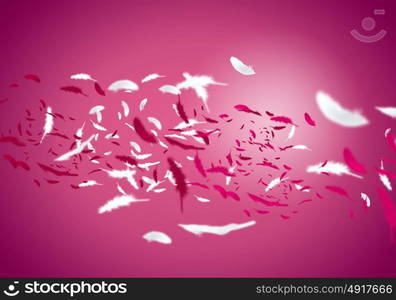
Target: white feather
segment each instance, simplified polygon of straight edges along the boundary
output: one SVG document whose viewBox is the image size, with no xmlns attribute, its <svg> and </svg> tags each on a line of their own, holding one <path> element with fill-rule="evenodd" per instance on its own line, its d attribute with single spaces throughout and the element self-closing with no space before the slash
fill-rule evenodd
<svg viewBox="0 0 396 300">
<path fill-rule="evenodd" d="M 158 193 L 160 193 L 166 191 L 166 188 L 161 188 L 159 189 L 154 189 L 153 192 Z"/>
<path fill-rule="evenodd" d="M 390 117 L 395 118 L 396 118 L 396 107 L 374 107 L 382 113 Z"/>
<path fill-rule="evenodd" d="M 115 92 L 121 91 L 128 92 L 136 91 L 139 89 L 138 85 L 134 82 L 130 80 L 120 80 L 113 82 L 108 88 L 108 90 Z"/>
<path fill-rule="evenodd" d="M 101 214 L 107 212 L 109 212 L 113 210 L 121 207 L 128 206 L 132 203 L 135 202 L 145 202 L 150 200 L 148 199 L 138 199 L 136 198 L 132 195 L 120 195 L 122 196 L 117 196 L 115 197 L 111 200 L 106 203 L 98 209 L 98 213 Z"/>
<path fill-rule="evenodd" d="M 143 78 L 141 81 L 143 83 L 153 80 L 163 77 L 165 77 L 165 76 L 154 73 L 152 74 L 150 74 Z"/>
<path fill-rule="evenodd" d="M 130 110 L 128 105 L 125 101 L 121 101 L 121 104 L 123 108 L 125 118 L 126 117 L 129 115 Z"/>
<path fill-rule="evenodd" d="M 327 119 L 339 125 L 347 127 L 358 127 L 368 125 L 369 123 L 365 116 L 363 116 L 361 112 L 357 111 L 352 111 L 344 108 L 336 101 L 329 95 L 319 90 L 316 95 L 316 101 L 321 111 Z"/>
<path fill-rule="evenodd" d="M 390 191 L 392 191 L 392 186 L 390 181 L 387 175 L 385 174 L 380 174 L 379 172 L 379 176 L 380 180 L 386 188 Z M 384 170 L 383 161 L 381 161 L 380 169 L 383 170 Z"/>
<path fill-rule="evenodd" d="M 87 80 L 96 81 L 96 80 L 92 78 L 89 74 L 83 73 L 80 73 L 72 75 L 71 74 L 70 78 L 76 80 Z"/>
<path fill-rule="evenodd" d="M 364 193 L 362 191 L 361 196 L 362 200 L 364 201 L 367 207 L 370 207 L 371 205 L 371 201 L 369 197 Z"/>
<path fill-rule="evenodd" d="M 120 193 L 124 195 L 128 195 L 127 194 L 119 184 L 117 182 L 117 188 Z"/>
<path fill-rule="evenodd" d="M 186 72 L 182 76 L 186 79 L 176 85 L 177 89 L 181 90 L 182 89 L 193 89 L 196 93 L 198 98 L 201 98 L 205 107 L 208 112 L 209 110 L 207 101 L 208 97 L 208 93 L 206 89 L 208 85 L 226 85 L 228 84 L 216 82 L 212 77 L 205 75 L 195 75 L 193 76 Z"/>
<path fill-rule="evenodd" d="M 274 188 L 274 187 L 278 185 L 283 181 L 287 179 L 288 178 L 283 178 L 282 181 L 280 177 L 273 179 L 267 186 L 265 189 L 265 192 L 267 192 Z"/>
<path fill-rule="evenodd" d="M 141 101 L 139 105 L 140 112 L 141 111 L 143 111 L 143 108 L 144 110 L 146 103 L 147 105 L 148 99 L 146 98 L 142 100 Z"/>
<path fill-rule="evenodd" d="M 244 75 L 254 75 L 255 73 L 255 72 L 251 66 L 249 66 L 245 65 L 242 61 L 235 57 L 231 57 L 230 60 L 231 63 L 234 69 L 240 73 Z"/>
<path fill-rule="evenodd" d="M 102 116 L 101 111 L 105 109 L 105 107 L 101 105 L 97 105 L 97 106 L 92 107 L 89 112 L 90 115 L 96 114 L 97 118 L 97 122 L 100 123 L 102 120 Z"/>
<path fill-rule="evenodd" d="M 204 203 L 212 201 L 206 198 L 200 197 L 196 195 L 194 195 L 199 202 L 203 202 Z"/>
<path fill-rule="evenodd" d="M 225 235 L 233 231 L 238 230 L 255 225 L 257 223 L 254 221 L 249 221 L 249 222 L 237 224 L 233 223 L 222 226 L 203 225 L 193 224 L 180 224 L 178 225 L 187 231 L 199 236 L 203 234 L 204 233 L 208 233 L 218 235 Z"/>
<path fill-rule="evenodd" d="M 130 186 L 134 187 L 137 191 L 139 188 L 136 181 L 135 182 L 134 176 L 136 173 L 136 171 L 134 170 L 129 169 L 123 170 L 119 170 L 113 169 L 115 170 L 111 170 L 101 169 L 104 171 L 108 174 L 109 177 L 119 179 L 124 179 L 124 178 L 132 185 Z"/>
<path fill-rule="evenodd" d="M 83 182 L 78 185 L 80 187 L 86 187 L 98 185 L 103 185 L 99 183 L 98 183 L 94 180 L 90 180 Z"/>
<path fill-rule="evenodd" d="M 91 120 L 90 120 L 94 128 L 101 131 L 106 131 L 108 130 L 104 127 L 96 123 Z"/>
<path fill-rule="evenodd" d="M 287 139 L 291 139 L 295 134 L 296 126 L 294 125 L 292 125 L 289 132 Z"/>
<path fill-rule="evenodd" d="M 300 191 L 302 190 L 301 189 L 304 187 L 298 184 L 295 184 L 295 188 L 299 191 Z M 305 189 L 301 191 L 303 192 L 308 192 L 311 190 L 309 189 Z"/>
<path fill-rule="evenodd" d="M 162 86 L 158 89 L 163 93 L 168 93 L 172 94 L 177 95 L 181 94 L 180 90 L 176 87 L 172 85 L 165 85 L 163 86 Z"/>
<path fill-rule="evenodd" d="M 141 148 L 139 144 L 133 141 L 131 141 L 130 144 L 130 146 L 134 148 L 137 152 L 141 152 Z"/>
<path fill-rule="evenodd" d="M 201 122 L 194 119 L 189 119 L 189 123 L 182 122 L 177 125 L 177 126 L 173 128 L 176 129 L 184 129 L 190 127 L 191 127 L 198 124 L 203 124 L 207 122 Z"/>
<path fill-rule="evenodd" d="M 168 147 L 165 143 L 160 140 L 159 141 L 159 145 L 165 148 L 169 148 Z"/>
<path fill-rule="evenodd" d="M 82 152 L 84 148 L 88 145 L 95 136 L 95 134 L 93 135 L 91 135 L 89 139 L 84 142 L 82 142 L 74 149 L 62 155 L 55 159 L 55 161 L 63 161 L 67 160 L 71 157 Z"/>
<path fill-rule="evenodd" d="M 170 244 L 172 243 L 172 239 L 166 234 L 162 232 L 156 231 L 150 231 L 152 232 L 147 232 L 144 236 L 143 234 L 143 238 L 149 242 L 156 242 L 164 244 Z"/>
<path fill-rule="evenodd" d="M 161 130 L 162 129 L 162 125 L 160 121 L 157 119 L 153 117 L 148 117 L 148 119 L 147 117 L 148 121 L 154 124 L 158 130 Z"/>
<path fill-rule="evenodd" d="M 135 130 L 133 126 L 126 122 L 124 124 L 130 128 L 131 130 L 135 131 Z"/>
<path fill-rule="evenodd" d="M 154 180 L 148 177 L 144 176 L 142 176 L 142 179 L 145 183 L 149 184 L 149 185 L 146 190 L 146 192 L 149 192 L 155 188 L 164 181 L 159 181 L 157 182 Z"/>
<path fill-rule="evenodd" d="M 154 166 L 160 164 L 160 162 L 158 161 L 156 162 L 150 162 L 138 164 L 138 167 L 147 170 L 145 171 L 149 171 L 151 166 Z"/>
<path fill-rule="evenodd" d="M 310 148 L 305 145 L 296 145 L 292 147 L 292 149 L 299 150 L 311 150 Z"/>
<path fill-rule="evenodd" d="M 362 176 L 352 173 L 348 167 L 348 166 L 340 162 L 330 161 L 328 161 L 324 167 L 320 167 L 323 165 L 323 161 L 315 165 L 308 166 L 306 171 L 309 173 L 313 173 L 320 174 L 324 172 L 337 175 L 340 176 L 345 175 L 349 175 L 360 179 L 364 178 Z"/>
<path fill-rule="evenodd" d="M 164 136 L 167 136 L 165 137 L 175 138 L 183 140 L 186 140 L 187 138 L 183 136 L 175 134 L 169 134 Z"/>
<path fill-rule="evenodd" d="M 40 142 L 41 144 L 44 138 L 47 134 L 51 133 L 51 132 L 53 128 L 54 123 L 54 119 L 52 113 L 52 109 L 51 107 L 47 107 L 47 109 L 45 119 L 45 123 L 43 129 L 43 134 Z"/>
<path fill-rule="evenodd" d="M 137 154 L 132 150 L 130 150 L 131 155 L 137 159 L 139 160 L 143 160 L 148 158 L 152 156 L 152 153 L 144 154 Z"/>
</svg>

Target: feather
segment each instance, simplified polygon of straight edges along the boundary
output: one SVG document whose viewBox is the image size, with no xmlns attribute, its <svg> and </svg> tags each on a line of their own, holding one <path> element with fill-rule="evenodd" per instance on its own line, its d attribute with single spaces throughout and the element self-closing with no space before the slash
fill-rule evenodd
<svg viewBox="0 0 396 300">
<path fill-rule="evenodd" d="M 139 188 L 134 177 L 135 173 L 136 175 L 136 171 L 134 170 L 129 169 L 123 170 L 115 170 L 117 169 L 109 170 L 103 169 L 108 175 L 109 177 L 119 179 L 127 179 L 127 181 L 132 185 L 130 186 L 134 187 L 137 191 Z"/>
<path fill-rule="evenodd" d="M 117 196 L 115 197 L 111 200 L 106 203 L 98 209 L 98 213 L 101 214 L 107 212 L 109 212 L 115 209 L 117 209 L 121 207 L 128 206 L 132 203 L 135 202 L 145 202 L 150 200 L 148 199 L 138 199 L 136 198 L 132 195 L 120 195 L 122 196 Z"/>
<path fill-rule="evenodd" d="M 57 176 L 78 176 L 78 174 L 71 173 L 68 171 L 60 171 L 46 165 L 39 163 L 38 164 L 38 165 L 43 171 L 51 173 Z"/>
<path fill-rule="evenodd" d="M 195 75 L 193 76 L 186 72 L 182 76 L 186 79 L 176 85 L 177 89 L 181 90 L 182 89 L 192 89 L 195 91 L 198 98 L 202 99 L 203 103 L 204 104 L 207 111 L 209 111 L 207 100 L 208 100 L 208 93 L 206 89 L 207 85 L 227 85 L 224 83 L 220 83 L 215 81 L 212 77 L 205 75 Z"/>
<path fill-rule="evenodd" d="M 86 187 L 98 185 L 103 185 L 99 183 L 98 183 L 94 180 L 87 180 L 89 181 L 85 181 L 79 184 L 78 187 Z"/>
<path fill-rule="evenodd" d="M 105 109 L 105 107 L 101 105 L 97 105 L 97 106 L 92 107 L 89 112 L 90 115 L 96 114 L 98 124 L 99 123 L 102 121 L 102 116 L 101 111 Z"/>
<path fill-rule="evenodd" d="M 202 162 L 199 157 L 197 152 L 194 158 L 194 163 L 196 168 L 201 175 L 206 178 L 207 176 L 206 172 L 203 166 Z"/>
<path fill-rule="evenodd" d="M 146 103 L 147 105 L 148 99 L 146 98 L 142 100 L 141 101 L 139 105 L 140 112 L 141 111 L 143 111 L 143 108 L 144 110 Z"/>
<path fill-rule="evenodd" d="M 28 74 L 24 76 L 25 79 L 34 81 L 38 83 L 40 83 L 40 78 L 36 75 L 32 74 Z"/>
<path fill-rule="evenodd" d="M 135 142 L 131 141 L 130 143 L 131 147 L 133 147 L 137 152 L 141 152 L 141 148 L 139 144 Z"/>
<path fill-rule="evenodd" d="M 74 74 L 70 76 L 71 79 L 78 80 L 89 80 L 94 81 L 96 80 L 92 78 L 89 74 L 83 73 L 76 73 L 78 74 Z"/>
<path fill-rule="evenodd" d="M 143 160 L 148 158 L 152 156 L 152 153 L 144 154 L 137 154 L 132 150 L 130 151 L 132 156 L 139 160 Z"/>
<path fill-rule="evenodd" d="M 123 108 L 125 118 L 126 117 L 129 115 L 130 110 L 128 105 L 125 101 L 121 101 L 121 104 Z"/>
<path fill-rule="evenodd" d="M 361 196 L 361 198 L 365 203 L 367 207 L 370 207 L 371 206 L 371 202 L 369 197 L 364 193 L 362 191 Z"/>
<path fill-rule="evenodd" d="M 81 89 L 81 88 L 74 86 L 65 86 L 60 88 L 62 91 L 78 94 L 79 94 L 83 95 L 87 97 L 89 96 L 85 94 Z"/>
<path fill-rule="evenodd" d="M 74 149 L 62 155 L 55 159 L 55 161 L 63 161 L 67 160 L 71 157 L 82 152 L 86 146 L 90 143 L 95 136 L 96 135 L 91 135 L 89 139 L 84 142 L 82 142 Z"/>
<path fill-rule="evenodd" d="M 358 127 L 368 125 L 369 121 L 358 111 L 352 111 L 344 108 L 336 101 L 329 95 L 319 90 L 316 95 L 316 102 L 324 116 L 331 121 L 339 125 L 347 127 Z"/>
<path fill-rule="evenodd" d="M 308 113 L 305 113 L 304 116 L 306 122 L 311 126 L 316 126 L 316 123 L 315 122 Z"/>
<path fill-rule="evenodd" d="M 378 173 L 380 180 L 386 188 L 390 191 L 392 191 L 392 186 L 388 177 L 386 174 L 378 172 L 380 173 Z M 381 161 L 380 170 L 384 170 L 383 161 Z"/>
<path fill-rule="evenodd" d="M 153 80 L 163 77 L 165 77 L 165 76 L 154 73 L 152 74 L 150 74 L 143 78 L 141 81 L 143 83 Z"/>
<path fill-rule="evenodd" d="M 176 129 L 183 129 L 194 126 L 195 125 L 199 124 L 203 124 L 206 122 L 201 122 L 194 119 L 189 119 L 189 123 L 182 122 L 177 125 L 177 126 L 173 128 Z"/>
<path fill-rule="evenodd" d="M 143 140 L 150 143 L 157 143 L 157 138 L 152 134 L 146 130 L 142 122 L 138 118 L 134 118 L 133 125 L 134 129 L 135 127 L 136 132 L 140 137 Z"/>
<path fill-rule="evenodd" d="M 386 115 L 393 118 L 396 118 L 396 107 L 375 107 L 377 110 Z"/>
<path fill-rule="evenodd" d="M 254 75 L 255 73 L 255 72 L 251 66 L 249 66 L 245 65 L 242 61 L 235 57 L 230 57 L 230 61 L 234 69 L 240 73 L 244 75 Z"/>
<path fill-rule="evenodd" d="M 90 120 L 94 128 L 101 131 L 106 131 L 108 130 L 104 127 L 96 123 L 91 120 Z"/>
<path fill-rule="evenodd" d="M 95 82 L 94 85 L 95 90 L 99 95 L 104 96 L 106 95 L 105 92 L 99 84 L 98 82 Z"/>
<path fill-rule="evenodd" d="M 127 195 L 127 194 L 119 184 L 117 182 L 117 189 L 121 194 L 126 195 Z"/>
<path fill-rule="evenodd" d="M 158 89 L 163 93 L 168 93 L 176 95 L 179 95 L 181 93 L 179 89 L 176 87 L 172 85 L 165 85 L 163 86 L 162 86 Z"/>
<path fill-rule="evenodd" d="M 344 148 L 343 154 L 344 158 L 344 160 L 349 167 L 355 172 L 365 174 L 366 172 L 365 166 L 358 162 L 352 153 L 348 148 Z"/>
<path fill-rule="evenodd" d="M 251 110 L 248 106 L 240 104 L 233 107 L 236 109 L 236 110 L 248 113 L 257 114 L 255 115 L 261 116 L 261 114 L 259 112 Z"/>
<path fill-rule="evenodd" d="M 29 165 L 26 162 L 22 161 L 18 161 L 14 158 L 11 156 L 6 154 L 2 156 L 5 160 L 9 161 L 12 166 L 16 169 L 16 168 L 20 167 L 26 170 L 27 171 L 31 170 L 30 169 Z"/>
<path fill-rule="evenodd" d="M 108 88 L 108 90 L 115 92 L 117 92 L 121 91 L 130 93 L 133 91 L 137 91 L 139 88 L 137 84 L 130 80 L 120 80 L 113 82 Z"/>
<path fill-rule="evenodd" d="M 181 104 L 180 97 L 179 100 L 176 105 L 177 113 L 184 122 L 188 124 L 189 122 L 189 120 L 186 113 L 185 112 L 183 105 Z"/>
<path fill-rule="evenodd" d="M 296 127 L 295 125 L 292 125 L 289 132 L 287 139 L 290 139 L 294 136 Z"/>
<path fill-rule="evenodd" d="M 178 141 L 168 137 L 165 137 L 166 141 L 170 144 L 176 146 L 177 146 L 185 150 L 204 150 L 206 149 L 202 147 L 198 147 L 193 145 L 184 144 Z"/>
<path fill-rule="evenodd" d="M 231 223 L 226 225 L 220 226 L 205 225 L 191 224 L 180 224 L 178 225 L 187 231 L 199 236 L 205 233 L 213 234 L 218 235 L 225 235 L 233 231 L 238 230 L 255 225 L 256 224 L 255 220 L 244 223 L 238 223 L 240 224 Z"/>
<path fill-rule="evenodd" d="M 265 192 L 267 192 L 274 188 L 274 187 L 278 185 L 283 181 L 287 179 L 287 178 L 280 179 L 282 178 L 278 177 L 274 179 L 267 185 L 266 189 L 265 187 Z"/>
<path fill-rule="evenodd" d="M 385 132 L 385 136 L 387 143 L 391 149 L 395 151 L 396 153 L 396 142 L 391 131 L 391 128 L 387 128 Z"/>
<path fill-rule="evenodd" d="M 176 185 L 176 189 L 179 193 L 180 197 L 180 204 L 181 212 L 183 212 L 183 199 L 187 193 L 188 189 L 187 190 L 186 180 L 185 176 L 181 170 L 176 164 L 174 160 L 172 158 L 168 158 L 168 163 L 171 171 L 175 180 Z"/>
<path fill-rule="evenodd" d="M 54 118 L 52 113 L 52 109 L 51 107 L 47 107 L 46 117 L 45 118 L 45 122 L 43 130 L 43 134 L 40 142 L 41 144 L 45 136 L 51 132 L 53 128 L 54 122 Z"/>
<path fill-rule="evenodd" d="M 297 150 L 311 150 L 310 148 L 305 145 L 294 145 L 296 146 L 292 146 L 291 148 Z"/>
<path fill-rule="evenodd" d="M 204 203 L 212 201 L 211 200 L 201 197 L 200 197 L 196 195 L 194 195 L 198 201 Z"/>
<path fill-rule="evenodd" d="M 142 169 L 146 169 L 144 170 L 149 171 L 149 169 L 151 166 L 155 166 L 160 164 L 160 162 L 158 161 L 156 162 L 149 162 L 138 164 L 138 167 Z"/>
<path fill-rule="evenodd" d="M 291 124 L 294 125 L 292 120 L 290 118 L 283 116 L 273 116 L 275 117 L 271 117 L 270 120 L 273 121 L 287 124 Z"/>
<path fill-rule="evenodd" d="M 317 173 L 315 174 L 327 173 L 334 174 L 340 176 L 345 175 L 349 175 L 360 179 L 364 178 L 362 176 L 352 173 L 348 167 L 344 164 L 340 162 L 331 161 L 327 161 L 326 165 L 325 163 L 321 162 L 315 165 L 308 166 L 306 171 L 309 173 Z"/>
<path fill-rule="evenodd" d="M 156 242 L 164 244 L 170 244 L 172 243 L 172 239 L 166 234 L 162 232 L 156 231 L 150 231 L 143 235 L 143 238 L 149 242 Z"/>
<path fill-rule="evenodd" d="M 160 121 L 157 119 L 153 117 L 148 117 L 148 119 L 147 117 L 148 121 L 154 124 L 158 130 L 161 130 L 162 129 L 162 125 Z"/>
</svg>

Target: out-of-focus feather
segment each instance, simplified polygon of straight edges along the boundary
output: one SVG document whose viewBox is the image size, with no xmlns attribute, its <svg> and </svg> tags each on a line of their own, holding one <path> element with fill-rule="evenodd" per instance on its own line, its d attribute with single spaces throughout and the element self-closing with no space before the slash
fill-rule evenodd
<svg viewBox="0 0 396 300">
<path fill-rule="evenodd" d="M 368 125 L 369 123 L 368 119 L 360 112 L 355 110 L 355 111 L 348 110 L 343 107 L 329 95 L 319 90 L 316 95 L 316 101 L 321 111 L 327 119 L 339 125 L 346 127 L 358 127 Z"/>
</svg>

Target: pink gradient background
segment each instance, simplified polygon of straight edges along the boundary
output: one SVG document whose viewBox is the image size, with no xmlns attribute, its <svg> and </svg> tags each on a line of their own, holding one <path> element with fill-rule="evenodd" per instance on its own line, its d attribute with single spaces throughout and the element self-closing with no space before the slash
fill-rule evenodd
<svg viewBox="0 0 396 300">
<path fill-rule="evenodd" d="M 324 192 L 325 198 L 302 205 L 298 213 L 288 220 L 281 219 L 276 208 L 269 215 L 254 215 L 255 226 L 223 236 L 205 235 L 198 237 L 177 227 L 180 222 L 218 225 L 251 220 L 241 211 L 254 205 L 245 195 L 239 203 L 229 199 L 225 200 L 212 190 L 201 195 L 214 200 L 209 204 L 198 203 L 193 197 L 194 189 L 185 200 L 185 213 L 180 214 L 177 194 L 172 192 L 154 197 L 149 203 L 132 205 L 100 216 L 96 209 L 116 194 L 115 182 L 109 179 L 106 188 L 69 189 L 70 177 L 60 184 L 37 187 L 31 180 L 43 176 L 37 168 L 29 172 L 19 169 L 15 170 L 4 160 L 0 161 L 1 182 L 0 221 L 0 275 L 4 277 L 167 277 L 171 276 L 250 277 L 383 277 L 396 275 L 396 245 L 389 242 L 389 230 L 375 190 L 379 183 L 374 168 L 382 157 L 395 158 L 383 139 L 384 129 L 394 126 L 395 121 L 375 111 L 372 106 L 395 106 L 396 82 L 395 2 L 391 1 L 289 1 L 0 1 L 0 38 L 1 48 L 0 99 L 9 98 L 0 108 L 0 131 L 6 135 L 22 119 L 26 108 L 35 109 L 41 97 L 57 112 L 79 118 L 76 122 L 56 126 L 72 135 L 87 117 L 89 108 L 97 104 L 106 104 L 105 125 L 121 131 L 115 116 L 123 99 L 136 104 L 147 95 L 149 102 L 141 116 L 157 116 L 169 127 L 180 122 L 169 107 L 176 99 L 158 92 L 159 85 L 181 82 L 184 70 L 194 74 L 208 74 L 229 87 L 209 87 L 211 116 L 226 112 L 235 116 L 235 123 L 223 137 L 230 144 L 218 143 L 200 155 L 207 165 L 224 158 L 238 133 L 240 124 L 253 118 L 232 109 L 234 105 L 243 103 L 262 112 L 266 110 L 291 117 L 300 127 L 293 142 L 309 145 L 313 152 L 285 152 L 281 160 L 299 170 L 294 177 L 303 177 L 311 186 L 339 185 L 347 188 L 353 201 Z M 342 128 L 326 120 L 315 105 L 316 90 L 326 91 L 349 108 L 360 108 L 371 122 L 370 126 L 354 129 Z M 370 170 L 364 181 L 348 177 L 330 177 L 305 174 L 306 165 L 329 159 L 341 161 L 343 147 L 349 147 Z M 105 87 L 115 80 L 127 78 L 139 82 L 145 75 L 155 72 L 168 76 L 149 83 L 131 95 L 117 94 L 100 97 L 93 91 L 91 83 L 70 81 L 69 75 L 82 72 L 92 74 Z M 373 44 L 361 43 L 352 38 L 349 31 L 360 26 L 361 18 L 371 15 L 374 8 L 385 8 L 386 16 L 375 16 L 378 27 L 389 31 L 385 39 Z M 257 75 L 247 77 L 235 72 L 229 62 L 229 56 L 237 56 L 255 68 Z M 140 236 L 151 230 L 165 231 L 174 239 L 171 245 L 148 243 Z M 71 83 L 81 86 L 91 97 L 76 96 L 59 91 L 59 87 Z M 45 150 L 60 141 L 54 137 L 45 140 L 46 148 L 34 154 L 37 161 L 50 163 Z M 182 98 L 189 110 L 200 104 L 192 91 L 185 91 Z M 362 190 L 372 198 L 372 207 L 365 213 L 359 196 Z M 22 151 L 11 145 L 0 144 L 1 154 L 10 153 L 17 157 Z M 245 191 L 260 193 L 264 189 L 246 178 Z M 303 113 L 308 111 L 319 125 L 315 128 L 305 125 Z M 26 73 L 38 74 L 43 82 L 39 84 L 22 79 Z M 171 149 L 168 153 L 175 158 L 192 153 Z M 199 180 L 196 170 L 186 169 L 187 178 Z M 10 89 L 9 83 L 19 82 L 20 88 Z M 137 197 L 145 197 L 144 192 L 138 191 Z M 353 219 L 347 214 L 354 210 Z M 124 129 L 122 137 L 130 132 Z"/>
</svg>

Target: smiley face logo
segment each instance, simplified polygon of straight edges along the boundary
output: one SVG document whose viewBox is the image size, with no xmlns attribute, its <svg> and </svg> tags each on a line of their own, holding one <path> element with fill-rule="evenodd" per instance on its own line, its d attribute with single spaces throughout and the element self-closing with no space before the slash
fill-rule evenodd
<svg viewBox="0 0 396 300">
<path fill-rule="evenodd" d="M 354 29 L 349 33 L 356 39 L 362 42 L 367 43 L 371 43 L 376 42 L 380 40 L 385 36 L 387 32 L 383 29 L 382 29 L 378 32 L 376 34 L 368 35 L 360 33 L 355 29 Z M 375 28 L 376 24 L 374 18 L 370 17 L 365 17 L 361 22 L 361 26 L 366 32 L 370 32 Z M 385 10 L 381 9 L 375 9 L 374 11 L 374 15 L 383 15 L 385 14 Z"/>
<path fill-rule="evenodd" d="M 8 289 L 3 291 L 5 295 L 13 297 L 14 296 L 18 295 L 20 291 L 16 289 L 16 284 L 20 283 L 18 281 L 14 281 L 14 283 L 9 285 L 8 288 Z"/>
</svg>

